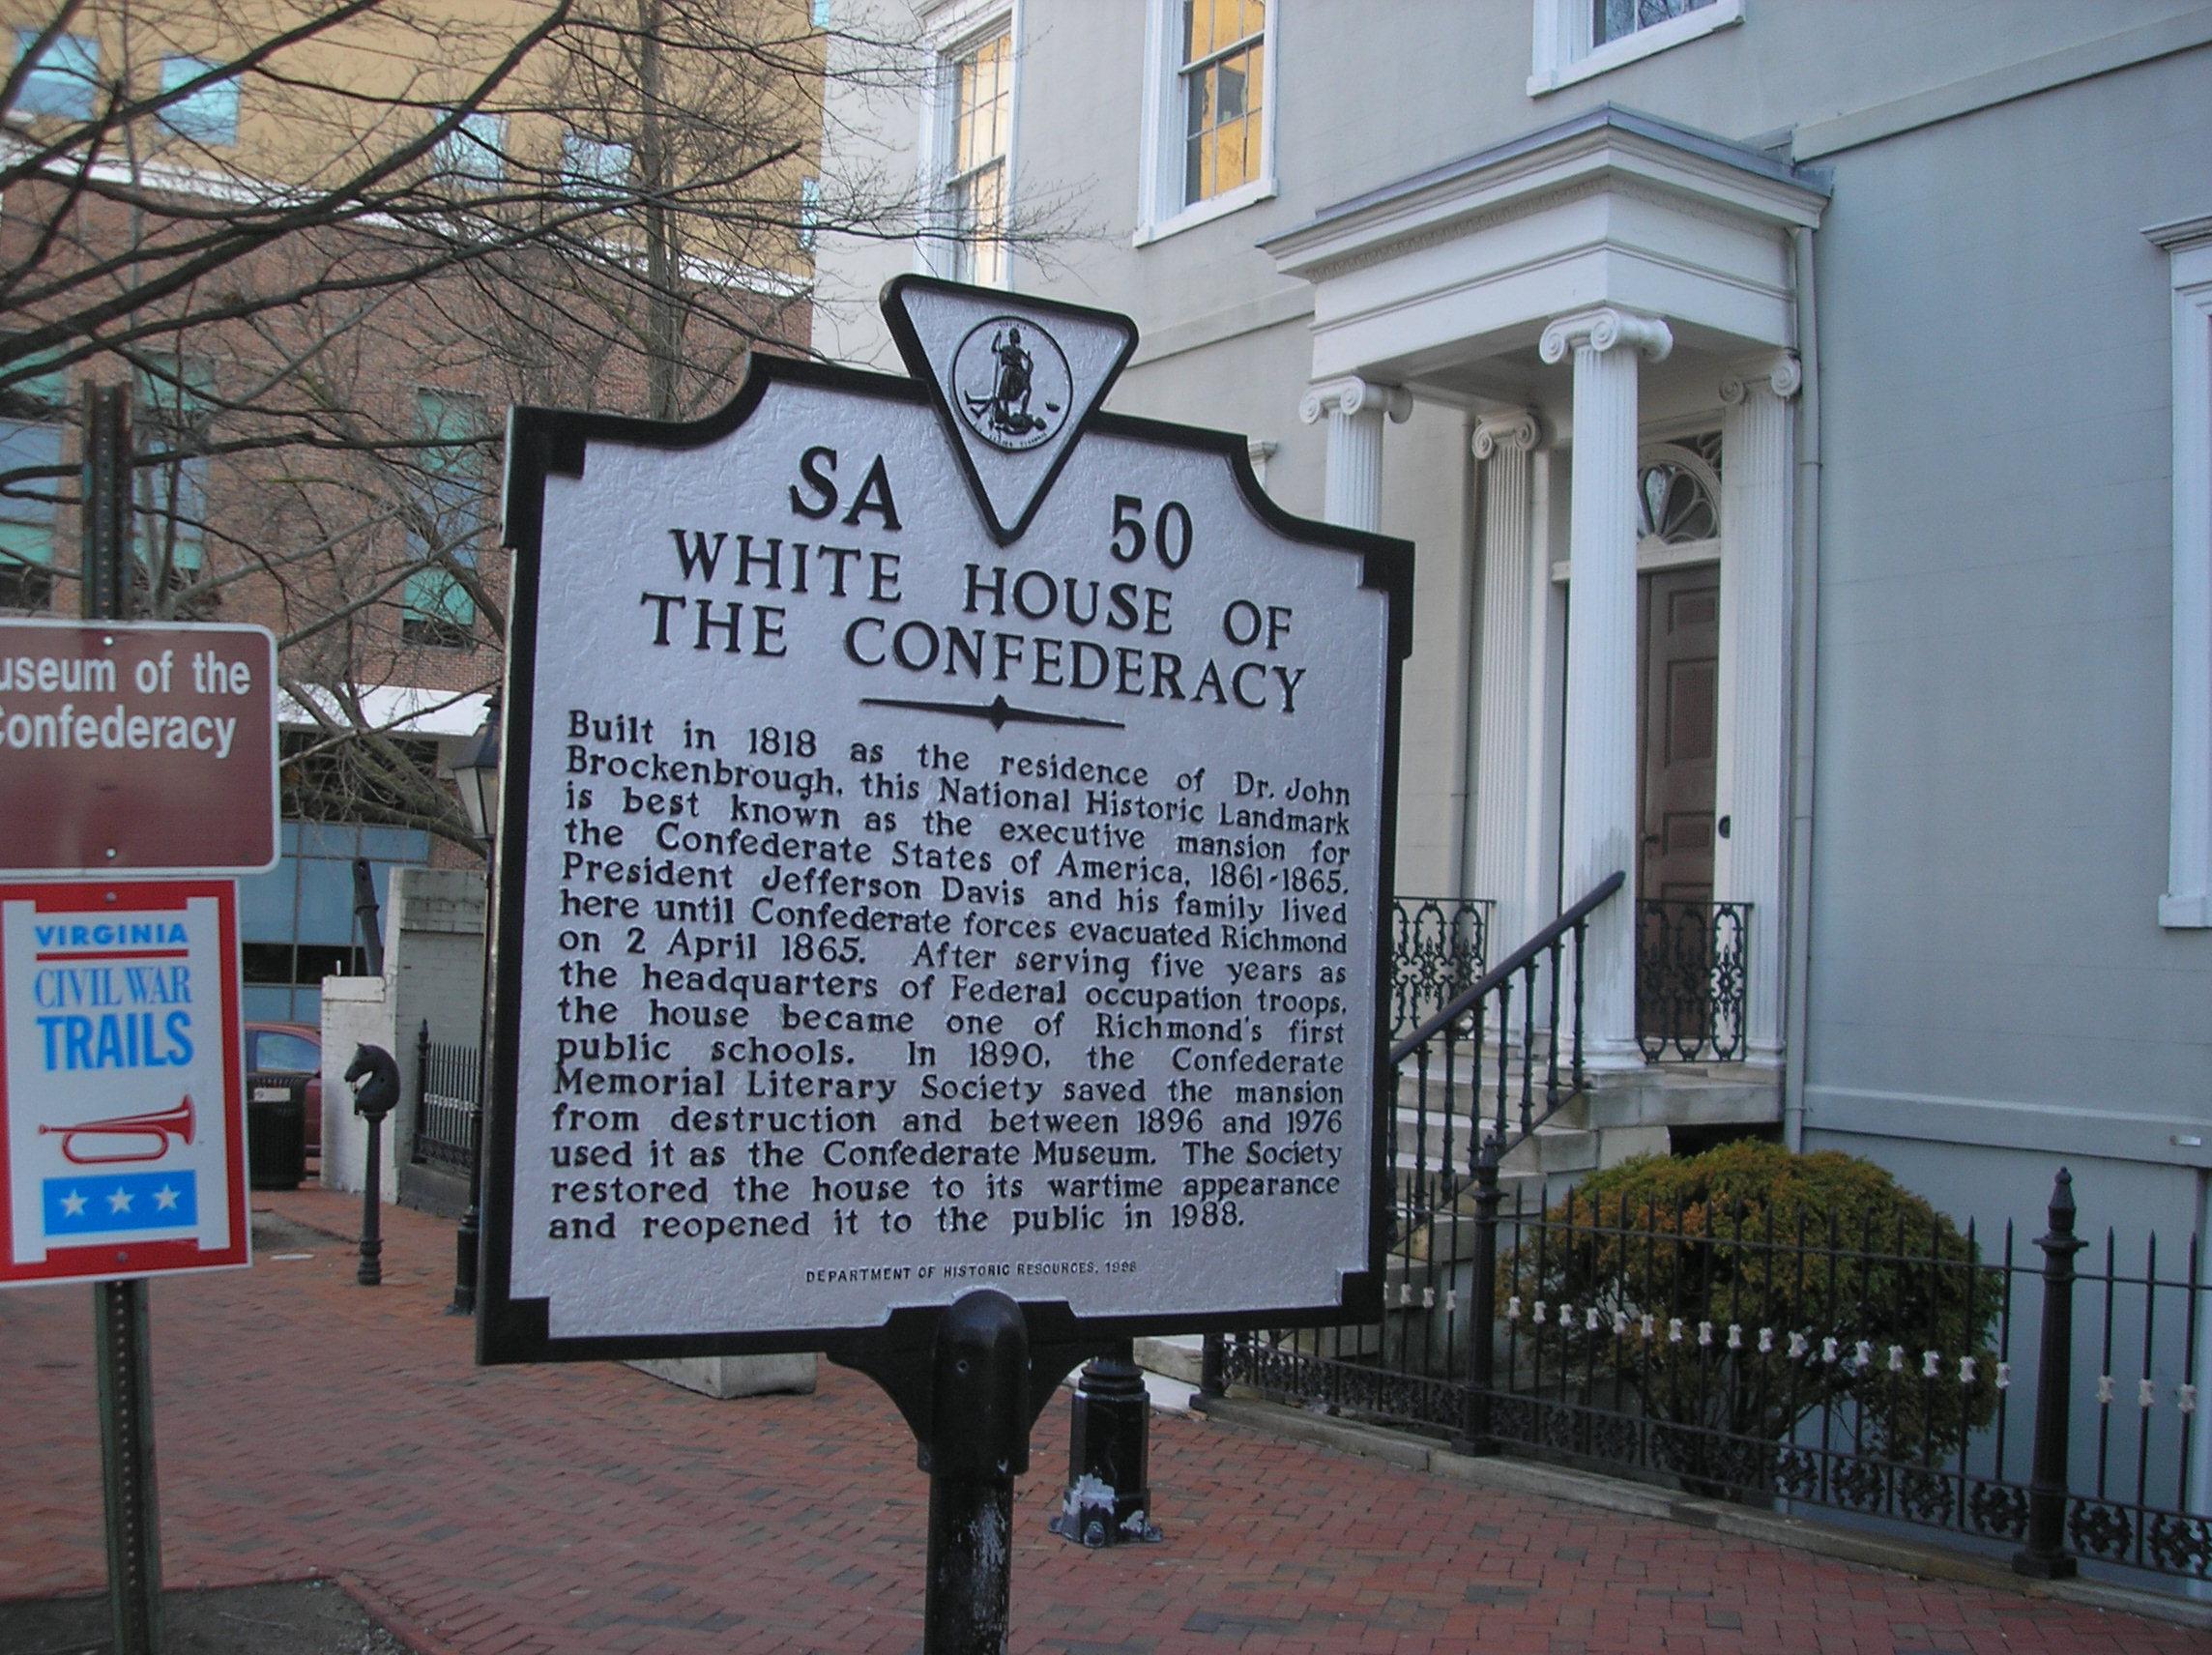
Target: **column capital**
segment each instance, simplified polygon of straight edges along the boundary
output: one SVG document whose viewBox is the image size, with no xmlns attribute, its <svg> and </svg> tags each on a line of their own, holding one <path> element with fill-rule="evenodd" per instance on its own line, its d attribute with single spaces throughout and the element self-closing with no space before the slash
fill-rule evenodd
<svg viewBox="0 0 2212 1655">
<path fill-rule="evenodd" d="M 1554 320 L 1543 332 L 1539 344 L 1539 356 L 1546 364 L 1562 361 L 1570 350 L 1585 346 L 1600 354 L 1624 342 L 1652 362 L 1663 361 L 1673 348 L 1673 334 L 1665 320 L 1601 305 Z"/>
<path fill-rule="evenodd" d="M 1370 412 L 1383 412 L 1392 421 L 1403 422 L 1412 415 L 1412 395 L 1404 387 L 1379 384 L 1354 375 L 1319 383 L 1309 388 L 1300 402 L 1300 420 L 1306 423 L 1314 423 L 1325 414 L 1354 415 Z"/>
<path fill-rule="evenodd" d="M 1731 372 L 1720 382 L 1719 396 L 1726 405 L 1736 405 L 1762 381 L 1773 395 L 1784 400 L 1795 395 L 1802 384 L 1802 371 L 1797 354 L 1788 351 L 1776 351 L 1746 358 L 1732 365 Z"/>
<path fill-rule="evenodd" d="M 1500 448 L 1513 454 L 1527 453 L 1540 442 L 1540 425 L 1533 410 L 1520 408 L 1486 413 L 1476 417 L 1470 436 L 1470 451 L 1475 459 L 1488 461 Z"/>
</svg>

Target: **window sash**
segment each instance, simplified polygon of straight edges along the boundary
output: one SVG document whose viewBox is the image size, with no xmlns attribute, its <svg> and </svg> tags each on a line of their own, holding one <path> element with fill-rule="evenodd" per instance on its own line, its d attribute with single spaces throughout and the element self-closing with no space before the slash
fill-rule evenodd
<svg viewBox="0 0 2212 1655">
<path fill-rule="evenodd" d="M 819 178 L 809 177 L 800 181 L 797 242 L 801 250 L 811 251 L 816 247 L 821 216 L 822 190 Z"/>
<path fill-rule="evenodd" d="M 632 147 L 621 142 L 594 138 L 572 131 L 563 133 L 561 155 L 561 179 L 564 187 L 585 193 L 618 194 L 628 188 L 632 161 Z"/>
<path fill-rule="evenodd" d="M 1011 34 L 1007 29 L 978 43 L 946 63 L 947 123 L 946 133 L 947 163 L 939 187 L 943 224 L 955 239 L 949 253 L 951 278 L 981 285 L 998 285 L 1005 278 L 1006 253 L 1004 243 L 1007 161 L 1010 145 L 1012 77 Z"/>
<path fill-rule="evenodd" d="M 1005 265 L 1005 245 L 1003 238 L 1004 204 L 1004 164 L 1003 159 L 970 172 L 947 196 L 949 227 L 960 239 L 953 245 L 953 279 L 980 285 L 996 285 L 1003 277 Z"/>
<path fill-rule="evenodd" d="M 432 153 L 437 171 L 472 188 L 497 185 L 505 178 L 506 115 L 479 110 L 463 115 L 457 127 L 447 134 Z"/>
<path fill-rule="evenodd" d="M 429 521 L 427 534 L 420 521 L 410 520 L 407 529 L 408 556 L 419 562 L 441 553 L 454 562 L 474 566 L 476 540 L 489 526 L 490 503 L 485 485 L 486 466 L 482 450 L 473 447 L 426 447 L 418 452 L 419 482 L 416 508 Z M 417 392 L 417 433 L 426 443 L 453 443 L 481 436 L 486 426 L 483 407 L 472 398 L 426 390 Z"/>
<path fill-rule="evenodd" d="M 162 125 L 185 139 L 211 146 L 230 146 L 237 142 L 241 89 L 235 79 L 214 81 L 165 106 L 159 115 Z M 211 72 L 216 66 L 205 60 L 189 56 L 172 56 L 162 59 L 160 89 L 165 96 Z"/>
<path fill-rule="evenodd" d="M 151 572 L 165 566 L 170 575 L 195 576 L 203 569 L 211 462 L 205 455 L 184 455 L 154 469 L 132 492 L 132 549 L 139 563 Z"/>
<path fill-rule="evenodd" d="M 1182 89 L 1184 116 L 1184 204 L 1209 199 L 1251 181 L 1259 175 L 1263 145 L 1261 91 L 1265 70 L 1264 46 L 1257 44 L 1183 73 Z M 1236 113 L 1224 114 L 1223 87 L 1233 73 L 1237 77 Z"/>
<path fill-rule="evenodd" d="M 1183 31 L 1177 83 L 1181 114 L 1181 206 L 1192 206 L 1220 196 L 1259 178 L 1264 160 L 1265 86 L 1267 11 L 1264 0 L 1183 0 Z M 1224 114 L 1224 88 L 1233 91 L 1235 112 Z"/>
<path fill-rule="evenodd" d="M 1183 0 L 1182 46 L 1179 55 L 1183 69 L 1194 69 L 1264 39 L 1266 23 L 1266 0 Z"/>
<path fill-rule="evenodd" d="M 1714 0 L 1589 0 L 1591 22 L 1591 49 L 1605 45 L 1684 15 L 1712 4 Z"/>
<path fill-rule="evenodd" d="M 92 117 L 99 79 L 99 41 L 92 37 L 65 34 L 51 41 L 21 82 L 13 110 L 16 113 L 56 116 L 86 121 Z M 42 30 L 20 27 L 16 32 L 16 56 L 18 61 L 35 46 Z"/>
<path fill-rule="evenodd" d="M 451 571 L 442 568 L 423 568 L 411 573 L 404 587 L 402 625 L 403 637 L 424 630 L 434 635 L 430 641 L 441 641 L 449 635 L 457 643 L 472 637 L 477 609 L 472 595 Z"/>
</svg>

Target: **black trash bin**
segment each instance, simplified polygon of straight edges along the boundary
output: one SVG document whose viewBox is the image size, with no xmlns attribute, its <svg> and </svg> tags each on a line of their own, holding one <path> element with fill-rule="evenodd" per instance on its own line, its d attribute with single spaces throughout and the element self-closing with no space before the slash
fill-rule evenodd
<svg viewBox="0 0 2212 1655">
<path fill-rule="evenodd" d="M 259 1190 L 296 1189 L 304 1180 L 306 1169 L 305 1128 L 307 1076 L 266 1073 L 247 1076 L 249 1187 Z"/>
</svg>

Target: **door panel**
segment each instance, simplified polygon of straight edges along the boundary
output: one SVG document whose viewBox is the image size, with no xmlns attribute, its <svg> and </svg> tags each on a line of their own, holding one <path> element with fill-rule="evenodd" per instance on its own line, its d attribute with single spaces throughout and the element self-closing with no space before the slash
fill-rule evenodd
<svg viewBox="0 0 2212 1655">
<path fill-rule="evenodd" d="M 1715 756 L 1717 722 L 1718 568 L 1705 566 L 1656 571 L 1639 578 L 1642 670 L 1640 720 L 1640 810 L 1642 840 L 1638 890 L 1639 896 L 1710 902 L 1713 883 Z"/>
</svg>

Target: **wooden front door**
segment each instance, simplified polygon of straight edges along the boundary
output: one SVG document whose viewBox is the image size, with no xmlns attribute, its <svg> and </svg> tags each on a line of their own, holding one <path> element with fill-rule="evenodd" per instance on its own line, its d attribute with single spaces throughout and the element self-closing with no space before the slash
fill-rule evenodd
<svg viewBox="0 0 2212 1655">
<path fill-rule="evenodd" d="M 1642 676 L 1639 746 L 1641 844 L 1638 896 L 1710 902 L 1713 890 L 1719 570 L 1710 565 L 1656 571 L 1639 578 Z"/>
</svg>

